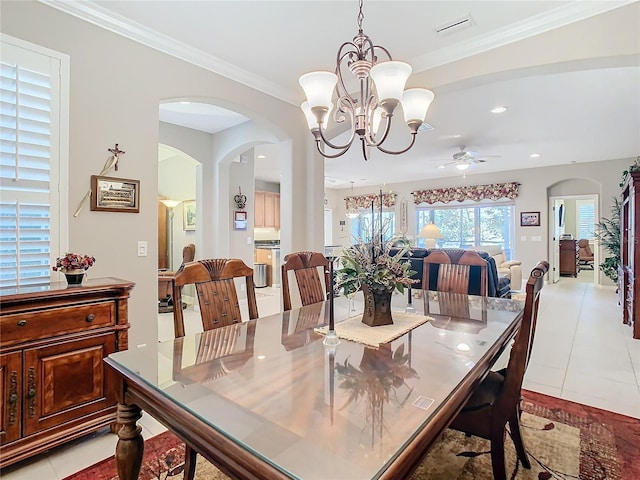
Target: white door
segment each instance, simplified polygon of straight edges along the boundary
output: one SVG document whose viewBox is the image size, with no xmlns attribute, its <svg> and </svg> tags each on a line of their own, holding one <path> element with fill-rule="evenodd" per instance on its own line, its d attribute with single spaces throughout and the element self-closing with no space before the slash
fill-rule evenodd
<svg viewBox="0 0 640 480">
<path fill-rule="evenodd" d="M 550 218 L 552 218 L 553 224 L 550 230 L 552 233 L 549 247 L 552 254 L 551 256 L 553 259 L 551 267 L 552 271 L 551 279 L 552 283 L 558 283 L 560 276 L 560 265 L 559 242 L 560 235 L 564 232 L 564 219 L 562 218 L 564 214 L 564 199 L 550 198 L 550 205 L 551 213 Z"/>
</svg>

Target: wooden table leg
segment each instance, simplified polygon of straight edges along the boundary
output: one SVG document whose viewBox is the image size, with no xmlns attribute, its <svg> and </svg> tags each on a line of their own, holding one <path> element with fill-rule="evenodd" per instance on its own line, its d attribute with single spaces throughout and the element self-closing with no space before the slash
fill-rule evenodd
<svg viewBox="0 0 640 480">
<path fill-rule="evenodd" d="M 141 434 L 142 428 L 135 423 L 141 418 L 141 409 L 135 405 L 128 405 L 119 403 L 117 409 L 117 423 L 123 426 L 118 432 L 119 439 L 117 443 L 115 456 L 118 476 L 120 480 L 137 480 L 141 466 L 144 448 L 144 442 Z"/>
</svg>

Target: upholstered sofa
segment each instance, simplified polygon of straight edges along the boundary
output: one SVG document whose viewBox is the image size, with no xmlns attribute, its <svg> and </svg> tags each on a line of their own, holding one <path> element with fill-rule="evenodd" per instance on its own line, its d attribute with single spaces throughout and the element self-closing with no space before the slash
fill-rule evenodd
<svg viewBox="0 0 640 480">
<path fill-rule="evenodd" d="M 522 272 L 521 261 L 517 260 L 507 260 L 504 250 L 500 246 L 494 245 L 487 245 L 483 246 L 476 246 L 468 248 L 479 252 L 486 252 L 494 259 L 499 277 L 502 276 L 509 278 L 512 290 L 520 290 L 522 283 Z"/>
<path fill-rule="evenodd" d="M 478 254 L 487 261 L 487 295 L 493 297 L 509 297 L 511 291 L 509 278 L 499 275 L 497 269 L 495 259 L 486 252 L 479 251 Z M 411 270 L 416 272 L 412 277 L 420 281 L 413 285 L 413 288 L 424 288 L 424 283 L 423 278 L 424 258 L 428 255 L 431 250 L 422 248 L 414 248 L 410 250 L 410 255 L 407 257 L 411 264 Z M 476 295 L 480 294 L 480 275 L 472 269 L 469 294 Z M 390 253 L 394 256 L 402 249 L 393 247 Z M 460 249 L 445 249 L 446 252 Z"/>
</svg>

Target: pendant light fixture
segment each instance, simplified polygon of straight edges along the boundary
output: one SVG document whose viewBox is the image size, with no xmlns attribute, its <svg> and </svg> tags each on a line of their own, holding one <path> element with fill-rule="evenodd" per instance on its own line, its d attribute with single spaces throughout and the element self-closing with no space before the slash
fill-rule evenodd
<svg viewBox="0 0 640 480">
<path fill-rule="evenodd" d="M 359 217 L 359 213 L 355 207 L 353 207 L 353 203 L 351 203 L 352 206 L 347 210 L 346 214 L 347 218 L 352 219 Z M 354 181 L 351 181 L 351 195 L 353 198 L 353 189 Z"/>
<path fill-rule="evenodd" d="M 421 88 L 404 89 L 413 68 L 407 63 L 394 61 L 386 48 L 375 44 L 363 31 L 363 0 L 359 0 L 358 33 L 351 42 L 344 42 L 338 50 L 335 73 L 327 71 L 315 71 L 301 75 L 299 82 L 305 92 L 307 99 L 301 106 L 320 154 L 327 158 L 336 158 L 347 152 L 357 136 L 361 142 L 364 159 L 369 160 L 371 146 L 387 154 L 399 155 L 407 151 L 414 145 L 417 133 L 425 120 L 427 111 L 434 98 L 433 91 Z M 401 103 L 411 138 L 408 147 L 397 151 L 388 150 L 382 146 L 389 135 L 394 110 Z M 343 144 L 335 144 L 325 136 L 329 115 L 334 109 L 333 120 L 339 124 L 349 120 L 350 138 Z M 348 92 L 343 73 L 347 68 L 359 83 L 359 92 L 353 95 Z M 337 97 L 336 104 L 333 104 L 334 90 Z M 326 152 L 324 147 L 329 147 L 330 151 Z"/>
</svg>

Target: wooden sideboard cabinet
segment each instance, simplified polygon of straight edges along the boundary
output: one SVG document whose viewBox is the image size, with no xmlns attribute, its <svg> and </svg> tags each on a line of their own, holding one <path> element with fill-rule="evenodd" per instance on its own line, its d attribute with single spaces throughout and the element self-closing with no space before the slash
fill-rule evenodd
<svg viewBox="0 0 640 480">
<path fill-rule="evenodd" d="M 559 240 L 560 258 L 560 275 L 569 275 L 576 277 L 580 270 L 579 263 L 579 249 L 577 240 L 574 239 L 570 240 Z"/>
<path fill-rule="evenodd" d="M 0 290 L 0 469 L 108 425 L 115 426 L 117 382 L 114 375 L 104 367 L 103 358 L 114 352 L 128 348 L 128 300 L 133 283 L 115 278 L 87 279 L 81 286 L 69 287 L 62 282 Z"/>
</svg>

